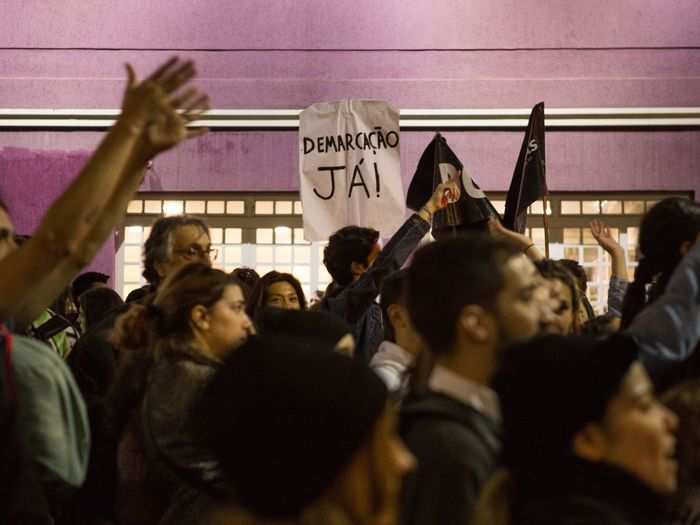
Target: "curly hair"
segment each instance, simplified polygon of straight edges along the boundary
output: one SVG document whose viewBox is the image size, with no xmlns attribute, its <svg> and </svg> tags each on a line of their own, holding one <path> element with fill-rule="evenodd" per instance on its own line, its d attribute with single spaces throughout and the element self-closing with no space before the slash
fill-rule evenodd
<svg viewBox="0 0 700 525">
<path fill-rule="evenodd" d="M 350 284 L 354 280 L 351 268 L 353 262 L 366 265 L 370 254 L 379 239 L 379 232 L 373 229 L 354 226 L 347 226 L 335 232 L 329 239 L 328 244 L 324 250 L 323 262 L 335 282 L 342 286 Z"/>
</svg>

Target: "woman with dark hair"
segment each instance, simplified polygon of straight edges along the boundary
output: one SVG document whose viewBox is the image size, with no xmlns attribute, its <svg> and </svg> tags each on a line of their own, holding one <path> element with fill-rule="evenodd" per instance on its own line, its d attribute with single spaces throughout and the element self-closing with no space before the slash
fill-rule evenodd
<svg viewBox="0 0 700 525">
<path fill-rule="evenodd" d="M 630 325 L 635 316 L 641 312 L 646 305 L 656 300 L 665 290 L 676 267 L 684 256 L 689 252 L 691 247 L 700 237 L 700 204 L 688 199 L 675 197 L 662 200 L 653 207 L 643 218 L 640 226 L 639 241 L 640 260 L 635 272 L 634 280 L 629 286 L 623 303 L 622 322 L 623 329 Z M 647 296 L 646 290 L 648 285 L 652 285 Z"/>
<path fill-rule="evenodd" d="M 80 295 L 78 299 L 80 312 L 79 317 L 80 326 L 83 333 L 92 328 L 106 318 L 110 311 L 124 304 L 124 302 L 117 292 L 107 287 L 99 287 L 88 290 Z"/>
<path fill-rule="evenodd" d="M 547 336 L 507 349 L 493 383 L 499 396 L 503 428 L 502 467 L 483 489 L 475 517 L 474 525 L 542 525 L 565 524 L 590 525 L 657 525 L 665 521 L 667 497 L 676 489 L 677 462 L 675 456 L 677 417 L 655 398 L 651 381 L 638 359 L 638 348 L 632 340 L 618 335 L 602 342 L 588 337 Z"/>
<path fill-rule="evenodd" d="M 244 342 L 252 331 L 252 324 L 245 312 L 245 302 L 239 285 L 231 276 L 204 263 L 194 263 L 183 268 L 166 279 L 159 288 L 152 303 L 145 305 L 135 305 L 120 318 L 115 329 L 114 340 L 122 355 L 122 366 L 111 394 L 111 420 L 115 432 L 122 435 L 119 457 L 122 523 L 146 523 L 159 517 L 159 511 L 166 511 L 163 523 L 187 523 L 202 503 L 198 492 L 190 488 L 191 483 L 214 484 L 217 478 L 216 466 L 193 436 L 194 417 L 192 406 L 202 390 L 219 367 L 227 353 Z"/>
<path fill-rule="evenodd" d="M 278 308 L 294 310 L 307 310 L 307 304 L 306 297 L 299 281 L 291 274 L 274 271 L 270 271 L 263 276 L 258 282 L 255 287 L 252 294 L 252 300 L 249 308 L 251 315 L 255 315 L 256 310 L 261 307 L 268 306 Z"/>
<path fill-rule="evenodd" d="M 535 265 L 546 282 L 549 288 L 553 314 L 551 322 L 547 324 L 546 332 L 555 334 L 564 335 L 576 334 L 580 332 L 580 321 L 579 310 L 580 300 L 579 291 L 574 277 L 560 262 L 547 259 L 535 261 Z"/>
</svg>

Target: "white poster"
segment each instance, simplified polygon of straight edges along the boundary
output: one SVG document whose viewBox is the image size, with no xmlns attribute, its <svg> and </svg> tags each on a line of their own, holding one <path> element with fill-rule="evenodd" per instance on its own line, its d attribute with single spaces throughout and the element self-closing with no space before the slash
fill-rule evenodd
<svg viewBox="0 0 700 525">
<path fill-rule="evenodd" d="M 347 225 L 370 227 L 379 231 L 381 239 L 390 237 L 404 221 L 405 209 L 403 187 L 400 172 L 399 143 L 399 112 L 385 102 L 368 100 L 345 100 L 337 102 L 312 104 L 300 114 L 299 141 L 299 169 L 305 238 L 310 241 L 324 241 L 335 231 Z"/>
</svg>

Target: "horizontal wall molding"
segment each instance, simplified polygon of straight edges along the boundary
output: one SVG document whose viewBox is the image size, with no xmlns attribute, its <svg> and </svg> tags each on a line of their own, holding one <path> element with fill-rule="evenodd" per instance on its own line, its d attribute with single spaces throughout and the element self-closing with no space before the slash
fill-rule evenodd
<svg viewBox="0 0 700 525">
<path fill-rule="evenodd" d="M 700 128 L 700 107 L 632 107 L 610 108 L 545 108 L 545 124 L 548 129 L 653 128 Z M 400 127 L 406 130 L 455 129 L 504 130 L 522 129 L 526 127 L 530 112 L 529 108 L 504 109 L 401 109 L 400 114 Z M 112 109 L 0 109 L 0 129 L 37 129 L 96 130 L 109 128 L 114 122 L 120 110 Z M 216 109 L 208 111 L 198 125 L 213 129 L 250 130 L 298 130 L 300 109 L 240 109 L 232 110 Z"/>
</svg>

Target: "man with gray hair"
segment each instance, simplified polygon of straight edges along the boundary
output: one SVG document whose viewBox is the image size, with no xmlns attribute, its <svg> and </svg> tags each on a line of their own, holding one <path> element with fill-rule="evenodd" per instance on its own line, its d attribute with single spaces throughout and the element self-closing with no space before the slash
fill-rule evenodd
<svg viewBox="0 0 700 525">
<path fill-rule="evenodd" d="M 211 245 L 208 226 L 198 217 L 183 215 L 159 218 L 152 226 L 150 234 L 144 246 L 143 275 L 148 284 L 131 292 L 125 302 L 140 302 L 148 295 L 154 292 L 159 284 L 169 275 L 174 273 L 190 262 L 203 262 L 209 264 L 216 254 Z"/>
</svg>

